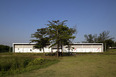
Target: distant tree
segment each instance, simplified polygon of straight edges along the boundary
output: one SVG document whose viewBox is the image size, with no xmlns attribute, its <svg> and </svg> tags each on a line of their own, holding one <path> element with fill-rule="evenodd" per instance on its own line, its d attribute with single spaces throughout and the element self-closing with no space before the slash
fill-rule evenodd
<svg viewBox="0 0 116 77">
<path fill-rule="evenodd" d="M 99 34 L 98 38 L 98 42 L 105 42 L 105 40 L 112 39 L 114 39 L 109 36 L 110 31 L 103 31 L 103 32 Z"/>
<path fill-rule="evenodd" d="M 93 34 L 85 35 L 84 36 L 86 40 L 85 42 L 90 43 L 103 43 L 104 45 L 104 51 L 106 47 L 107 50 L 109 47 L 114 45 L 114 43 L 113 38 L 109 36 L 110 31 L 103 31 L 103 32 L 99 34 L 99 36 L 96 35 L 98 34 L 92 35 Z"/>
<path fill-rule="evenodd" d="M 37 32 L 36 32 L 30 36 L 33 38 L 37 38 L 30 41 L 33 42 L 35 42 L 36 43 L 34 47 L 40 49 L 41 50 L 42 48 L 44 53 L 44 47 L 46 47 L 49 43 L 48 33 L 48 29 L 46 28 L 40 28 L 42 29 L 37 29 Z"/>
<path fill-rule="evenodd" d="M 63 45 L 67 45 L 66 44 L 68 45 L 70 43 L 71 39 L 74 39 L 76 37 L 72 35 L 76 32 L 76 29 L 67 27 L 65 24 L 66 20 L 61 22 L 58 20 L 56 21 L 51 21 L 53 22 L 49 21 L 49 24 L 46 25 L 48 25 L 49 35 L 50 40 L 51 44 L 51 47 L 55 45 L 57 45 L 57 56 L 58 58 L 59 47 Z"/>
<path fill-rule="evenodd" d="M 107 50 L 110 46 L 111 48 L 114 44 L 114 41 L 111 39 L 107 39 L 109 40 L 105 40 L 106 48 Z"/>
<path fill-rule="evenodd" d="M 96 34 L 94 35 L 91 34 L 87 35 L 85 34 L 84 36 L 86 40 L 85 42 L 89 43 L 93 43 L 97 41 L 97 35 Z"/>
<path fill-rule="evenodd" d="M 12 49 L 8 46 L 4 45 L 0 45 L 0 53 L 3 52 L 7 52 L 12 51 L 9 49 Z"/>
<path fill-rule="evenodd" d="M 113 46 L 116 47 L 116 43 L 115 41 Z"/>
<path fill-rule="evenodd" d="M 113 42 L 113 38 L 109 36 L 110 31 L 103 31 L 103 32 L 99 34 L 98 39 L 97 43 L 98 42 L 99 43 L 103 43 L 104 45 L 104 50 L 106 50 L 110 47 L 108 46 L 112 46 L 114 41 Z"/>
</svg>

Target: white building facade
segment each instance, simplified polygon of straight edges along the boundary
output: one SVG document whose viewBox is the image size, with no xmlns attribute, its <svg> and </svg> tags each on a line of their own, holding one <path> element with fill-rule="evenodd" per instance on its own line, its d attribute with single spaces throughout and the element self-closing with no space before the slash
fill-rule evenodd
<svg viewBox="0 0 116 77">
<path fill-rule="evenodd" d="M 67 45 L 60 47 L 59 52 L 63 51 L 64 52 L 103 52 L 103 43 L 77 43 L 73 44 Z M 42 49 L 41 51 L 38 49 L 34 48 L 34 45 L 36 44 L 32 43 L 13 43 L 13 52 L 16 53 L 43 53 L 45 51 L 46 53 L 55 52 L 57 51 L 57 48 L 56 47 L 58 46 L 50 48 L 49 46 L 51 45 L 46 46 L 44 49 L 44 51 Z"/>
</svg>

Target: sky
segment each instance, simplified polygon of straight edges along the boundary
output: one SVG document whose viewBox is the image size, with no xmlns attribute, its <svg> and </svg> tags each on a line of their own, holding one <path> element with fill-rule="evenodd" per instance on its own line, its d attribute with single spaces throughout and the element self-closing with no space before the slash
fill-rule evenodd
<svg viewBox="0 0 116 77">
<path fill-rule="evenodd" d="M 85 41 L 84 35 L 87 34 L 98 34 L 104 31 L 110 31 L 110 36 L 115 38 L 114 41 L 116 41 L 116 0 L 0 0 L 0 44 L 2 44 L 12 46 L 12 43 L 29 43 L 31 38 L 31 34 L 33 34 L 39 28 L 47 27 L 46 24 L 48 24 L 48 21 L 57 20 L 63 21 L 64 20 L 68 20 L 66 23 L 67 26 L 73 28 L 73 27 L 77 29 L 77 31 L 76 38 L 72 41 L 75 42 L 80 42 Z"/>
</svg>

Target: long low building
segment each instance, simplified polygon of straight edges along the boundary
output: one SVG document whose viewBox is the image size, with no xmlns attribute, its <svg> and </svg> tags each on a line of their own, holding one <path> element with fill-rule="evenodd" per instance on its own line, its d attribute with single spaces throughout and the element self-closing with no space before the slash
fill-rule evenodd
<svg viewBox="0 0 116 77">
<path fill-rule="evenodd" d="M 103 52 L 103 43 L 75 43 L 73 44 L 67 45 L 60 47 L 59 51 L 62 52 L 60 51 L 67 52 Z M 43 50 L 38 50 L 40 49 L 34 48 L 34 45 L 36 44 L 32 43 L 13 43 L 13 52 L 18 53 L 43 53 Z M 49 45 L 45 47 L 44 50 L 46 52 L 56 52 L 57 51 L 57 47 L 56 49 L 57 46 L 55 46 L 51 48 L 48 47 L 51 45 Z"/>
</svg>

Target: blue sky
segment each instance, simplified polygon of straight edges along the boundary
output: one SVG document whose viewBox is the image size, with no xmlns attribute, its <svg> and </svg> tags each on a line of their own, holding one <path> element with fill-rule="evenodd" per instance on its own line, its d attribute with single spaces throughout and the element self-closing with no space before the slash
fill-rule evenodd
<svg viewBox="0 0 116 77">
<path fill-rule="evenodd" d="M 64 20 L 68 20 L 68 22 L 66 23 L 68 27 L 74 27 L 76 24 L 77 28 L 76 26 L 78 32 L 74 41 L 75 42 L 80 42 L 85 40 L 84 38 L 84 34 L 98 34 L 106 30 L 110 31 L 110 36 L 115 38 L 114 40 L 116 41 L 116 0 L 0 0 L 0 44 L 11 45 L 13 44 L 11 43 L 22 43 L 29 42 L 29 41 L 31 38 L 31 34 L 32 34 L 39 28 L 45 27 L 47 26 L 44 24 L 48 24 L 48 21 L 55 20 L 59 20 L 63 21 Z"/>
</svg>

